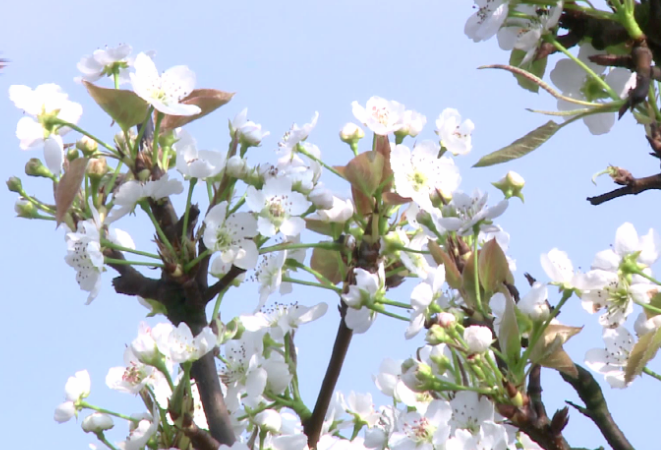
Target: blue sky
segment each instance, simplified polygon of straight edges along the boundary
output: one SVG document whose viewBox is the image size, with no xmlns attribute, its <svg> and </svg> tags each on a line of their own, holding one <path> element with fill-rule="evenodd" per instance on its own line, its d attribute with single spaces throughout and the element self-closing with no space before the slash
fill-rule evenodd
<svg viewBox="0 0 661 450">
<path fill-rule="evenodd" d="M 395 100 L 427 116 L 428 124 L 420 138 L 435 138 L 433 121 L 445 107 L 454 107 L 476 124 L 473 153 L 455 160 L 463 172 L 462 189 L 485 188 L 513 169 L 526 178 L 525 205 L 515 199 L 499 222 L 512 236 L 509 254 L 517 260 L 519 289 L 525 292 L 524 271 L 545 280 L 538 256 L 554 247 L 567 251 L 577 267 L 588 268 L 595 253 L 611 245 L 618 225 L 630 220 L 642 234 L 655 224 L 651 206 L 660 194 L 651 192 L 593 207 L 584 198 L 612 189 L 606 178 L 595 187 L 589 178 L 609 164 L 620 165 L 641 176 L 654 173 L 659 166 L 649 157 L 646 139 L 629 114 L 606 136 L 593 137 L 581 122 L 568 127 L 532 155 L 503 166 L 481 169 L 469 169 L 481 156 L 508 144 L 549 119 L 524 111 L 526 107 L 555 110 L 555 100 L 544 93 L 538 95 L 519 89 L 509 73 L 476 69 L 479 65 L 509 61 L 494 41 L 476 44 L 463 35 L 463 24 L 472 11 L 470 2 L 405 1 L 266 2 L 131 2 L 121 0 L 105 3 L 28 1 L 7 3 L 0 33 L 0 52 L 12 61 L 0 77 L 0 92 L 15 84 L 36 85 L 53 82 L 61 85 L 85 109 L 79 125 L 111 141 L 110 120 L 74 81 L 78 59 L 99 47 L 127 42 L 137 51 L 155 50 L 159 70 L 184 63 L 197 73 L 198 86 L 237 92 L 231 103 L 188 128 L 203 148 L 225 149 L 228 141 L 227 120 L 247 106 L 250 118 L 272 133 L 261 148 L 251 150 L 252 161 L 271 161 L 279 138 L 293 122 L 305 123 L 319 110 L 320 120 L 310 138 L 330 165 L 347 162 L 351 151 L 336 137 L 341 125 L 352 120 L 351 101 L 365 102 L 372 94 Z M 94 436 L 84 434 L 73 421 L 59 426 L 52 418 L 54 407 L 63 400 L 64 383 L 76 370 L 87 369 L 92 377 L 91 403 L 126 413 L 143 411 L 137 399 L 108 390 L 104 381 L 108 368 L 122 364 L 123 347 L 133 339 L 145 311 L 134 299 L 113 294 L 110 284 L 113 272 L 106 273 L 101 295 L 88 307 L 65 260 L 64 231 L 54 229 L 54 224 L 13 218 L 14 194 L 0 189 L 0 207 L 5 248 L 3 263 L 3 325 L 0 329 L 0 358 L 6 367 L 0 373 L 5 399 L 1 421 L 8 431 L 2 441 L 8 449 L 29 441 L 53 449 L 85 449 Z M 423 340 L 403 341 L 405 325 L 381 316 L 369 333 L 354 338 L 339 385 L 341 391 L 376 391 L 371 380 L 383 357 L 404 358 L 410 356 Z M 324 299 L 332 307 L 318 325 L 298 333 L 303 394 L 312 406 L 337 328 L 336 298 L 332 294 L 297 288 L 285 301 L 312 302 Z M 613 414 L 635 447 L 645 449 L 646 437 L 657 421 L 651 407 L 637 398 L 658 396 L 660 386 L 644 377 L 622 392 L 603 386 Z M 25 162 L 42 151 L 20 151 L 14 128 L 21 114 L 6 97 L 0 101 L 0 134 L 5 160 L 0 169 L 0 179 L 22 174 Z M 573 358 L 581 363 L 587 349 L 602 345 L 596 316 L 586 314 L 574 298 L 559 318 L 565 323 L 586 328 L 567 347 Z M 594 448 L 605 443 L 594 426 L 574 410 L 566 434 L 571 446 Z M 543 371 L 544 398 L 549 412 L 563 406 L 564 399 L 581 402 L 554 372 Z M 224 301 L 223 318 L 253 310 L 258 286 L 247 284 Z M 131 232 L 139 247 L 151 251 L 151 236 L 141 216 L 120 221 L 120 227 Z M 49 201 L 52 189 L 44 180 L 22 177 L 27 191 Z M 409 283 L 388 297 L 406 302 L 413 284 Z M 340 194 L 348 194 L 348 188 L 325 174 L 326 182 Z M 117 421 L 111 440 L 121 440 L 126 433 L 126 425 Z M 491 187 L 494 200 L 500 194 Z M 560 298 L 553 292 L 552 304 Z"/>
</svg>

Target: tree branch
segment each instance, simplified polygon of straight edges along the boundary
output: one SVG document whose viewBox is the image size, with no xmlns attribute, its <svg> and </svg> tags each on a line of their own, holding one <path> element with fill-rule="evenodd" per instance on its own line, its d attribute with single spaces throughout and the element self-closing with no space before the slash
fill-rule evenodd
<svg viewBox="0 0 661 450">
<path fill-rule="evenodd" d="M 223 276 L 220 280 L 206 290 L 202 296 L 204 304 L 208 303 L 210 301 L 230 284 L 236 277 L 245 272 L 245 270 L 237 267 L 233 265 L 228 273 Z"/>
<path fill-rule="evenodd" d="M 578 371 L 578 379 L 564 373 L 560 373 L 565 382 L 571 385 L 585 404 L 585 408 L 581 407 L 570 402 L 568 403 L 595 423 L 613 450 L 634 450 L 634 448 L 624 435 L 613 419 L 608 409 L 608 407 L 600 387 L 589 371 L 577 364 L 575 366 Z"/>
<path fill-rule="evenodd" d="M 193 422 L 190 425 L 183 429 L 184 434 L 189 438 L 195 449 L 200 450 L 217 450 L 221 444 L 215 439 L 206 431 L 201 429 Z"/>
<path fill-rule="evenodd" d="M 596 206 L 616 198 L 628 195 L 636 195 L 647 190 L 661 190 L 661 173 L 643 178 L 634 178 L 631 173 L 623 169 L 617 168 L 617 172 L 613 177 L 613 181 L 618 184 L 625 186 L 595 197 L 588 197 L 587 199 L 591 204 Z"/>
</svg>

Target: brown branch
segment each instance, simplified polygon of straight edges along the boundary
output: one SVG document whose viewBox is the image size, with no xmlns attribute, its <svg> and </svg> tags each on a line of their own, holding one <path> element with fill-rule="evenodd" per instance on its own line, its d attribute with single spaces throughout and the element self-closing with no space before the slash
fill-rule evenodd
<svg viewBox="0 0 661 450">
<path fill-rule="evenodd" d="M 610 192 L 593 197 L 588 197 L 587 201 L 596 206 L 619 197 L 630 195 L 635 195 L 648 190 L 661 190 L 661 173 L 643 178 L 635 178 L 627 171 L 623 169 L 618 169 L 619 171 L 617 175 L 613 177 L 614 181 L 618 184 L 624 185 L 624 187 L 616 189 Z"/>
<path fill-rule="evenodd" d="M 320 437 L 323 424 L 326 414 L 334 393 L 352 337 L 353 331 L 347 327 L 344 318 L 347 308 L 346 304 L 342 302 L 340 308 L 341 319 L 335 341 L 333 349 L 314 409 L 311 416 L 303 423 L 304 432 L 308 438 L 308 447 L 315 448 Z"/>
<path fill-rule="evenodd" d="M 223 276 L 220 280 L 210 287 L 203 293 L 202 298 L 204 305 L 210 301 L 217 295 L 227 287 L 236 277 L 245 272 L 245 270 L 237 267 L 233 265 L 230 269 L 228 273 Z"/>
<path fill-rule="evenodd" d="M 160 280 L 148 278 L 143 275 L 132 266 L 128 265 L 112 264 L 107 264 L 112 268 L 118 272 L 120 276 L 113 279 L 112 283 L 117 293 L 133 296 L 139 296 L 144 298 L 157 299 L 160 286 Z M 105 248 L 103 251 L 104 256 L 114 259 L 125 260 L 124 255 L 119 251 L 113 249 Z"/>
<path fill-rule="evenodd" d="M 183 429 L 184 434 L 188 437 L 196 450 L 218 450 L 221 444 L 215 439 L 206 431 L 201 429 L 193 422 L 190 425 Z"/>
<path fill-rule="evenodd" d="M 578 371 L 578 377 L 576 378 L 564 373 L 560 373 L 565 382 L 571 385 L 585 404 L 585 407 L 581 407 L 570 402 L 567 402 L 595 423 L 613 450 L 634 450 L 634 448 L 627 439 L 615 422 L 610 413 L 601 389 L 589 371 L 579 365 L 574 365 Z"/>
</svg>

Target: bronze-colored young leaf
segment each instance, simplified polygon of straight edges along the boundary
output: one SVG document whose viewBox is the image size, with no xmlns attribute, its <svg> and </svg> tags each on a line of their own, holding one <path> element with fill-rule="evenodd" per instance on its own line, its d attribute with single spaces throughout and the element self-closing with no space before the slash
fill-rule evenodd
<svg viewBox="0 0 661 450">
<path fill-rule="evenodd" d="M 532 61 L 521 67 L 521 63 L 527 52 L 518 49 L 514 49 L 511 54 L 509 64 L 512 66 L 520 67 L 528 73 L 533 75 L 539 79 L 543 78 L 547 64 L 548 57 Z M 516 73 L 513 73 L 519 85 L 525 89 L 535 93 L 539 92 L 539 83 L 536 83 L 531 77 Z"/>
<path fill-rule="evenodd" d="M 506 358 L 509 367 L 515 367 L 520 359 L 521 345 L 521 339 L 515 310 L 516 306 L 513 300 L 509 294 L 505 293 L 506 302 L 504 311 L 499 328 L 499 341 L 501 349 Z"/>
<path fill-rule="evenodd" d="M 581 331 L 583 327 L 573 327 L 560 324 L 550 324 L 546 329 L 531 351 L 530 356 L 531 362 L 540 364 L 545 367 L 552 368 L 576 377 L 578 376 L 577 371 L 571 359 L 565 352 L 562 347 L 569 339 Z"/>
<path fill-rule="evenodd" d="M 87 165 L 89 159 L 83 158 L 77 158 L 70 162 L 67 170 L 61 178 L 56 188 L 55 193 L 56 213 L 55 217 L 57 226 L 62 223 L 65 215 L 73 203 L 76 196 L 81 188 L 81 184 L 84 178 Z"/>
<path fill-rule="evenodd" d="M 657 293 L 652 296 L 651 297 L 649 304 L 649 306 L 651 306 L 658 310 L 659 309 L 661 309 L 661 293 Z M 650 308 L 651 309 L 644 308 L 643 310 L 647 318 L 648 319 L 649 319 L 659 314 Z"/>
<path fill-rule="evenodd" d="M 335 284 L 343 281 L 345 273 L 345 267 L 339 252 L 320 248 L 315 248 L 312 255 L 310 265 L 311 268 L 319 273 Z"/>
<path fill-rule="evenodd" d="M 333 223 L 329 222 L 325 222 L 321 220 L 315 219 L 305 218 L 306 228 L 320 234 L 328 236 L 334 237 L 333 227 Z"/>
<path fill-rule="evenodd" d="M 647 363 L 653 359 L 661 345 L 661 329 L 657 329 L 655 332 L 651 332 L 643 335 L 634 346 L 629 356 L 626 368 L 625 369 L 625 382 L 629 383 L 636 377 L 641 374 Z"/>
<path fill-rule="evenodd" d="M 357 213 L 362 217 L 366 217 L 374 211 L 374 198 L 370 197 L 365 194 L 359 189 L 353 186 L 351 188 L 352 196 Z"/>
<path fill-rule="evenodd" d="M 476 289 L 481 289 L 475 282 L 475 273 L 477 269 L 475 266 L 473 254 L 469 252 L 462 274 L 462 285 L 461 290 L 463 298 L 467 305 L 472 309 L 477 309 L 477 293 Z"/>
<path fill-rule="evenodd" d="M 115 89 L 103 88 L 95 85 L 84 80 L 83 82 L 89 93 L 96 103 L 124 130 L 143 122 L 146 117 L 150 105 L 132 91 Z"/>
<path fill-rule="evenodd" d="M 383 156 L 379 153 L 371 152 L 366 152 L 358 155 L 351 160 L 346 166 L 343 174 L 348 181 L 356 188 L 369 197 L 373 195 L 381 183 L 385 160 Z"/>
<path fill-rule="evenodd" d="M 188 116 L 183 116 L 165 115 L 161 123 L 161 128 L 163 131 L 170 130 L 183 126 L 193 121 L 203 117 L 229 102 L 235 94 L 213 89 L 195 89 L 185 98 L 180 103 L 198 106 L 202 110 L 199 114 Z"/>
<path fill-rule="evenodd" d="M 408 203 L 413 200 L 410 198 L 403 197 L 398 194 L 394 192 L 383 192 L 382 197 L 383 200 L 386 205 L 395 206 L 404 204 Z"/>
<path fill-rule="evenodd" d="M 463 282 L 462 275 L 459 271 L 453 259 L 434 241 L 430 239 L 428 242 L 428 247 L 434 260 L 438 265 L 443 264 L 445 267 L 445 274 L 446 280 L 449 286 L 454 289 L 461 289 Z"/>
<path fill-rule="evenodd" d="M 381 182 L 391 179 L 389 182 L 384 185 L 384 191 L 389 191 L 392 184 L 392 180 L 393 172 L 391 166 L 390 158 L 391 152 L 390 144 L 388 136 L 376 135 L 376 145 L 374 149 L 376 152 L 382 155 L 384 159 L 383 172 Z"/>
<path fill-rule="evenodd" d="M 473 167 L 484 167 L 499 164 L 523 157 L 524 156 L 536 149 L 553 136 L 563 125 L 559 125 L 552 120 L 530 132 L 521 138 L 516 140 L 511 144 L 501 149 L 491 153 L 481 158 Z"/>
<path fill-rule="evenodd" d="M 503 283 L 513 284 L 514 282 L 505 254 L 494 237 L 484 245 L 479 253 L 479 258 L 478 263 L 480 283 L 485 290 L 492 293 L 499 291 Z"/>
</svg>

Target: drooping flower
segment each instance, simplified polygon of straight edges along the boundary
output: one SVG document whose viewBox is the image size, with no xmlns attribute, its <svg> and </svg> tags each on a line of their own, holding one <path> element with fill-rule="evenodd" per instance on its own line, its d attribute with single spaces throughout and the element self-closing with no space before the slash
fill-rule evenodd
<svg viewBox="0 0 661 450">
<path fill-rule="evenodd" d="M 212 207 L 204 220 L 206 226 L 203 236 L 204 245 L 213 251 L 221 251 L 220 259 L 226 264 L 233 264 L 242 269 L 253 269 L 256 265 L 259 254 L 256 244 L 252 239 L 257 235 L 257 222 L 252 214 L 244 212 L 236 212 L 227 217 L 228 202 L 224 201 Z"/>
<path fill-rule="evenodd" d="M 476 189 L 472 196 L 461 192 L 455 192 L 451 202 L 448 207 L 444 208 L 444 217 L 438 218 L 434 217 L 435 221 L 444 229 L 451 231 L 455 231 L 461 235 L 469 235 L 473 233 L 476 226 L 479 226 L 479 231 L 485 232 L 498 231 L 499 229 L 492 225 L 492 219 L 500 216 L 507 208 L 508 204 L 508 200 L 503 200 L 494 206 L 490 207 L 486 207 L 488 195 Z"/>
<path fill-rule="evenodd" d="M 465 34 L 475 42 L 487 40 L 494 36 L 498 31 L 508 16 L 509 8 L 509 0 L 474 0 L 477 10 L 474 14 L 470 16 L 466 23 L 464 30 Z"/>
<path fill-rule="evenodd" d="M 473 122 L 468 118 L 462 122 L 460 113 L 456 109 L 450 108 L 446 108 L 439 116 L 436 122 L 436 133 L 439 137 L 442 146 L 454 155 L 464 155 L 469 153 L 472 148 L 472 133 L 475 127 Z"/>
<path fill-rule="evenodd" d="M 411 305 L 413 309 L 411 313 L 411 320 L 405 333 L 406 339 L 410 339 L 419 333 L 419 331 L 423 328 L 426 318 L 431 314 L 430 307 L 433 303 L 437 303 L 443 298 L 442 287 L 445 282 L 445 265 L 439 265 L 436 269 L 430 272 L 426 280 L 424 280 L 414 288 L 411 294 Z"/>
<path fill-rule="evenodd" d="M 197 178 L 203 180 L 218 175 L 225 167 L 225 156 L 222 152 L 206 150 L 198 150 L 195 139 L 186 130 L 179 128 L 175 133 L 178 140 L 173 146 L 177 154 L 176 163 L 176 168 L 186 179 L 193 178 Z"/>
<path fill-rule="evenodd" d="M 282 139 L 278 144 L 279 149 L 275 152 L 279 156 L 278 165 L 285 165 L 290 163 L 296 158 L 296 146 L 306 140 L 311 132 L 315 127 L 318 121 L 319 113 L 316 111 L 310 123 L 304 124 L 301 128 L 297 124 L 293 124 L 289 131 L 286 132 Z"/>
<path fill-rule="evenodd" d="M 79 410 L 78 402 L 89 396 L 91 384 L 89 374 L 86 370 L 76 372 L 74 376 L 69 377 L 65 386 L 65 395 L 66 401 L 58 406 L 55 411 L 54 418 L 57 422 L 62 423 L 66 422 L 76 415 Z"/>
<path fill-rule="evenodd" d="M 172 115 L 189 116 L 201 113 L 199 106 L 180 103 L 180 101 L 190 94 L 194 88 L 196 80 L 195 74 L 187 67 L 182 65 L 170 68 L 160 75 L 152 59 L 144 53 L 139 53 L 134 61 L 135 73 L 130 74 L 131 83 L 135 93 L 162 113 Z"/>
<path fill-rule="evenodd" d="M 566 96 L 579 100 L 585 100 L 600 103 L 610 98 L 599 81 L 595 80 L 573 61 L 567 58 L 559 60 L 550 74 L 551 80 L 562 92 Z M 615 68 L 610 70 L 603 80 L 621 98 L 626 97 L 630 89 L 635 85 L 636 75 L 625 68 Z M 616 112 L 605 112 L 586 116 L 582 119 L 591 133 L 595 135 L 605 134 L 611 129 L 615 122 Z M 588 57 L 600 53 L 589 44 L 582 44 L 579 51 L 578 59 L 591 69 L 600 77 L 605 70 L 605 66 L 598 65 L 590 61 Z M 558 99 L 558 110 L 563 111 L 569 111 L 584 108 L 583 106 L 577 105 L 562 99 Z M 575 116 L 563 116 L 566 121 Z"/>
<path fill-rule="evenodd" d="M 111 76 L 116 73 L 118 78 L 118 84 L 128 83 L 130 80 L 128 69 L 133 63 L 134 58 L 129 57 L 132 50 L 131 46 L 127 44 L 120 44 L 116 47 L 107 47 L 95 50 L 92 55 L 83 56 L 76 66 L 83 76 L 75 80 L 82 80 L 90 82 L 94 82 L 105 76 Z"/>
</svg>

